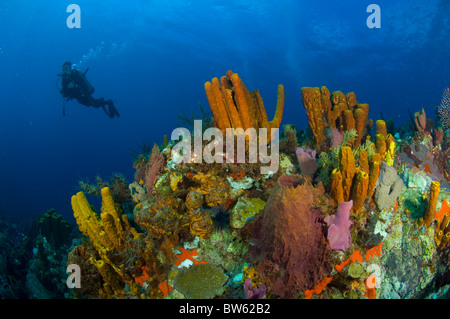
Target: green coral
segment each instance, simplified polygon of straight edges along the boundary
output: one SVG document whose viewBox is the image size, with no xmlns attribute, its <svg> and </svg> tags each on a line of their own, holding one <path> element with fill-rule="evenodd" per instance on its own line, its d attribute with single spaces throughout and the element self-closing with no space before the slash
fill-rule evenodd
<svg viewBox="0 0 450 319">
<path fill-rule="evenodd" d="M 178 273 L 174 279 L 174 287 L 187 298 L 192 299 L 209 299 L 215 296 L 223 293 L 223 287 L 228 278 L 220 267 L 209 263 L 207 264 L 199 264 L 189 268 L 185 268 Z"/>
<path fill-rule="evenodd" d="M 198 260 L 203 260 L 211 262 L 224 268 L 228 273 L 233 274 L 239 273 L 245 260 L 245 256 L 248 251 L 248 246 L 242 239 L 230 233 L 230 229 L 223 229 L 219 231 L 214 231 L 211 237 L 205 240 L 199 241 L 200 248 L 198 251 Z"/>
<path fill-rule="evenodd" d="M 365 271 L 361 264 L 359 263 L 352 263 L 348 268 L 348 275 L 353 278 L 361 278 L 365 275 Z"/>
<path fill-rule="evenodd" d="M 57 214 L 55 209 L 49 209 L 39 220 L 39 225 L 41 232 L 42 236 L 45 237 L 50 244 L 53 249 L 58 249 L 65 245 L 70 245 L 71 241 L 71 234 L 73 230 L 73 226 L 59 214 Z"/>
<path fill-rule="evenodd" d="M 354 129 L 349 129 L 343 133 L 343 140 L 340 146 L 340 147 L 345 146 L 351 146 L 352 143 L 357 139 L 358 135 L 357 131 Z"/>
<path fill-rule="evenodd" d="M 264 208 L 266 203 L 262 200 L 258 198 L 254 198 L 240 197 L 237 202 L 235 206 L 231 212 L 230 221 L 230 225 L 234 228 L 241 228 L 245 226 L 246 221 L 252 218 Z"/>
</svg>

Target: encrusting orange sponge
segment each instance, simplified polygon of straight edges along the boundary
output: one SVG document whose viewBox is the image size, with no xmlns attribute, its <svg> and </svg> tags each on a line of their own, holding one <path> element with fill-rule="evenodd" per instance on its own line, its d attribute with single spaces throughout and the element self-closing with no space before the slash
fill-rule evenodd
<svg viewBox="0 0 450 319">
<path fill-rule="evenodd" d="M 430 226 L 436 214 L 436 206 L 440 189 L 440 183 L 436 181 L 433 181 L 430 188 L 430 196 L 426 210 L 423 218 L 423 222 L 426 227 Z"/>
<path fill-rule="evenodd" d="M 311 299 L 313 294 L 317 294 L 316 295 L 320 294 L 327 285 L 333 278 L 334 277 L 326 277 L 320 281 L 316 286 L 315 288 L 308 290 L 305 291 L 305 299 Z"/>
</svg>

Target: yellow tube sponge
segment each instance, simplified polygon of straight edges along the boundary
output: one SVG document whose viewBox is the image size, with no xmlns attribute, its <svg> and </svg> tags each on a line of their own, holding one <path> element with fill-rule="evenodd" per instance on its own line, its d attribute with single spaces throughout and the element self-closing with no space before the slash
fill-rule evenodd
<svg viewBox="0 0 450 319">
<path fill-rule="evenodd" d="M 79 192 L 73 196 L 71 200 L 75 218 L 81 232 L 89 238 L 101 255 L 108 251 L 115 249 L 120 250 L 126 240 L 126 232 L 130 232 L 135 238 L 140 235 L 129 225 L 127 218 L 122 218 L 116 208 L 112 196 L 108 187 L 101 189 L 102 201 L 100 220 L 97 215 L 92 209 L 87 200 L 83 192 Z"/>
<path fill-rule="evenodd" d="M 103 230 L 102 226 L 97 216 L 91 208 L 83 192 L 79 192 L 71 198 L 72 208 L 74 212 L 74 216 L 81 232 L 90 239 L 91 243 L 96 243 L 104 247 L 112 246 L 109 241 L 106 234 Z"/>
<path fill-rule="evenodd" d="M 396 144 L 394 138 L 391 134 L 388 134 L 386 138 L 386 147 L 385 160 L 388 165 L 393 166 L 394 163 L 395 153 Z"/>
<path fill-rule="evenodd" d="M 125 284 L 120 276 L 117 276 L 116 271 L 107 263 L 103 259 L 97 260 L 90 256 L 90 263 L 95 266 L 100 274 L 104 282 L 103 287 L 99 293 L 102 298 L 110 299 L 116 296 L 121 296 L 125 294 Z"/>
<path fill-rule="evenodd" d="M 436 246 L 440 246 L 441 242 L 444 237 L 447 225 L 448 225 L 449 219 L 449 214 L 447 213 L 445 213 L 442 218 L 442 220 L 438 219 L 437 222 L 435 229 L 435 238 Z"/>
</svg>

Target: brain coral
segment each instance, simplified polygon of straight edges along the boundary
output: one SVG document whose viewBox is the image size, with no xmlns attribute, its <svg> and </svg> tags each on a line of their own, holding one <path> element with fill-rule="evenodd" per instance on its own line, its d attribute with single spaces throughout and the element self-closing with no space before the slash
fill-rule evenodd
<svg viewBox="0 0 450 319">
<path fill-rule="evenodd" d="M 191 266 L 190 268 L 184 268 L 178 273 L 174 279 L 174 287 L 184 295 L 187 299 L 209 299 L 215 296 L 223 293 L 223 286 L 228 278 L 224 273 L 221 267 L 208 263 Z"/>
<path fill-rule="evenodd" d="M 324 194 L 324 190 L 313 186 L 300 176 L 296 175 L 282 175 L 272 190 L 265 208 L 250 227 L 250 238 L 253 243 L 253 256 L 257 257 L 258 252 L 262 260 L 257 267 L 258 273 L 262 274 L 262 280 L 268 287 L 269 293 L 284 298 L 293 298 L 301 291 L 314 288 L 331 270 L 328 261 L 330 249 L 320 221 L 321 216 L 312 206 L 319 196 Z M 256 251 L 257 247 L 262 247 L 261 251 Z"/>
</svg>

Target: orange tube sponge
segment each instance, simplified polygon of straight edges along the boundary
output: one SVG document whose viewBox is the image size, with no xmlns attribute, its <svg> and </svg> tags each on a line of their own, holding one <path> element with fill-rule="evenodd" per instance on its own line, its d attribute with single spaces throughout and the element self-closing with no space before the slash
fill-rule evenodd
<svg viewBox="0 0 450 319">
<path fill-rule="evenodd" d="M 331 94 L 327 87 L 326 86 L 322 86 L 320 89 L 321 95 L 321 101 L 323 109 L 323 113 L 326 114 L 332 110 L 332 104 L 330 98 L 331 98 Z M 328 123 L 332 128 L 332 123 L 330 123 L 329 117 L 328 119 Z"/>
<path fill-rule="evenodd" d="M 362 149 L 359 156 L 359 169 L 364 172 L 369 173 L 369 163 L 368 156 L 367 152 L 363 149 Z"/>
<path fill-rule="evenodd" d="M 357 139 L 353 142 L 351 146 L 359 146 L 364 136 L 369 132 L 372 125 L 372 120 L 368 120 L 369 104 L 359 104 L 357 100 L 354 92 L 350 92 L 346 95 L 340 91 L 334 91 L 330 96 L 330 91 L 324 86 L 322 87 L 302 87 L 302 96 L 303 104 L 307 112 L 309 124 L 314 136 L 316 148 L 320 148 L 326 139 L 322 131 L 327 127 L 337 128 L 341 134 L 351 129 L 357 130 Z"/>
<path fill-rule="evenodd" d="M 232 82 L 233 88 L 235 95 L 236 106 L 240 113 L 240 117 L 243 125 L 244 130 L 250 127 L 256 128 L 255 114 L 255 109 L 251 107 L 251 101 L 249 101 L 249 93 L 243 82 L 239 77 L 237 73 L 232 73 L 230 77 L 230 81 Z"/>
<path fill-rule="evenodd" d="M 258 90 L 252 91 L 252 95 L 257 106 L 256 113 L 257 120 L 261 127 L 268 127 L 270 126 L 269 122 L 265 108 L 263 100 Z M 284 100 L 284 95 L 283 98 Z"/>
<path fill-rule="evenodd" d="M 350 130 L 351 129 L 355 129 L 355 119 L 351 110 L 347 109 L 348 110 L 344 110 L 344 131 Z"/>
<path fill-rule="evenodd" d="M 360 103 L 362 104 L 358 104 L 357 108 L 361 109 L 365 112 L 366 116 L 365 114 L 366 119 L 368 119 L 369 111 L 369 104 L 365 103 Z M 373 123 L 372 124 L 368 123 L 368 126 L 369 124 L 371 129 Z M 369 121 L 373 122 L 373 120 L 370 119 Z"/>
<path fill-rule="evenodd" d="M 356 107 L 357 107 L 358 103 L 356 96 L 357 95 L 353 92 L 350 92 L 346 94 L 346 99 L 349 109 L 353 112 Z"/>
<path fill-rule="evenodd" d="M 445 247 L 448 243 L 450 240 L 450 230 L 445 232 L 440 244 L 441 247 Z"/>
<path fill-rule="evenodd" d="M 284 88 L 282 84 L 278 86 L 276 111 L 273 120 L 269 122 L 267 116 L 263 101 L 258 91 L 251 92 L 247 89 L 237 73 L 234 73 L 230 70 L 223 76 L 219 82 L 218 78 L 213 78 L 211 82 L 206 82 L 204 86 L 209 105 L 217 126 L 224 134 L 227 128 L 242 128 L 245 130 L 249 128 L 267 128 L 270 135 L 270 128 L 277 128 L 280 126 L 284 109 Z"/>
<path fill-rule="evenodd" d="M 319 87 L 301 87 L 301 93 L 303 102 L 303 106 L 305 107 L 307 114 L 309 125 L 313 134 L 317 146 L 318 145 L 322 144 L 325 140 L 324 130 L 327 125 L 323 119 L 323 107 L 321 101 L 321 93 Z"/>
<path fill-rule="evenodd" d="M 354 144 L 355 148 L 361 144 L 362 137 L 363 137 L 367 119 L 368 115 L 368 113 L 366 113 L 366 110 L 358 106 L 354 112 L 355 126 L 355 128 L 358 134 Z"/>
<path fill-rule="evenodd" d="M 226 123 L 230 126 L 226 126 L 225 129 L 228 127 L 232 128 L 236 128 L 243 127 L 240 117 L 233 98 L 233 92 L 231 88 L 230 89 L 230 84 L 229 80 L 227 76 L 223 76 L 221 79 L 221 84 L 220 91 L 222 95 L 226 112 L 227 113 L 223 116 L 227 115 L 229 119 L 229 123 Z"/>
<path fill-rule="evenodd" d="M 359 170 L 356 175 L 355 183 L 354 184 L 352 188 L 351 200 L 352 199 L 353 200 L 353 204 L 352 213 L 357 214 L 360 212 L 363 206 L 367 193 L 369 181 L 369 174 L 363 171 Z"/>
<path fill-rule="evenodd" d="M 355 175 L 356 171 L 354 156 L 352 150 L 349 146 L 345 146 L 341 148 L 340 159 L 340 163 L 339 170 L 341 171 L 342 175 L 343 182 L 342 183 L 343 189 L 344 201 L 349 201 L 350 197 L 350 193 L 354 175 Z"/>
<path fill-rule="evenodd" d="M 443 231 L 443 235 L 441 239 L 440 246 L 443 247 L 444 247 L 449 243 L 450 239 L 450 222 L 445 228 Z"/>
<path fill-rule="evenodd" d="M 372 155 L 372 162 L 378 161 L 379 162 L 383 161 L 381 159 L 381 158 L 380 154 L 376 153 Z M 376 152 L 376 149 L 375 150 Z"/>
<path fill-rule="evenodd" d="M 445 229 L 448 224 L 449 219 L 448 218 L 448 213 L 446 213 L 442 218 L 442 220 L 439 220 L 438 218 L 437 223 L 435 229 L 435 241 L 437 246 L 439 246 L 444 236 Z"/>
<path fill-rule="evenodd" d="M 331 197 L 335 200 L 337 204 L 344 202 L 344 195 L 342 183 L 342 175 L 340 171 L 336 168 L 337 169 L 334 169 L 331 175 Z"/>
<path fill-rule="evenodd" d="M 341 103 L 346 105 L 347 107 L 347 101 L 346 97 L 344 93 L 340 91 L 334 91 L 331 96 L 331 99 L 334 106 L 341 104 Z M 348 107 L 347 108 L 348 110 Z"/>
<path fill-rule="evenodd" d="M 220 85 L 217 89 L 219 82 L 217 78 L 213 78 L 211 82 L 206 82 L 204 86 L 205 86 L 205 90 L 208 102 L 213 116 L 216 122 L 218 127 L 222 130 L 223 128 L 230 127 L 229 121 L 223 100 L 221 96 L 220 89 Z"/>
<path fill-rule="evenodd" d="M 376 282 L 376 278 L 374 275 L 370 275 L 372 276 L 367 277 L 364 282 L 366 286 L 367 292 L 368 293 L 364 296 L 370 299 L 375 299 L 376 295 L 376 291 L 375 286 Z"/>
<path fill-rule="evenodd" d="M 440 189 L 440 183 L 436 181 L 433 181 L 431 185 L 430 192 L 430 196 L 426 210 L 423 218 L 423 222 L 426 227 L 430 226 L 433 220 L 436 213 L 436 206 Z"/>
<path fill-rule="evenodd" d="M 282 116 L 284 111 L 284 102 L 285 104 L 284 95 L 285 97 L 284 90 L 284 86 L 282 85 L 278 85 L 277 94 L 277 101 L 275 113 L 274 117 L 272 121 L 270 121 L 270 127 L 273 128 L 279 128 L 280 125 L 282 120 Z"/>
<path fill-rule="evenodd" d="M 385 159 L 386 153 L 386 143 L 385 136 L 382 134 L 376 134 L 375 144 L 377 151 L 378 155 L 379 153 L 382 161 L 386 160 Z"/>
</svg>

